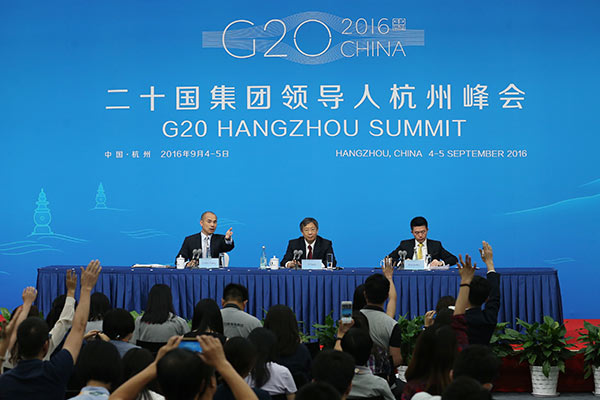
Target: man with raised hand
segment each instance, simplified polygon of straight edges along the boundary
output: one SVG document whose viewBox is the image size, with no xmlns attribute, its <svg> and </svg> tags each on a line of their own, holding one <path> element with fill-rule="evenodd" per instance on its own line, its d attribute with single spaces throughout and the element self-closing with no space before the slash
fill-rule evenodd
<svg viewBox="0 0 600 400">
<path fill-rule="evenodd" d="M 200 258 L 218 258 L 220 253 L 225 253 L 231 251 L 234 247 L 232 227 L 228 229 L 225 235 L 215 233 L 217 226 L 217 218 L 216 214 L 210 211 L 205 211 L 201 216 L 200 224 L 202 228 L 201 232 L 193 235 L 188 236 L 185 238 L 178 255 L 184 258 L 188 267 L 194 267 L 199 264 L 198 260 L 194 258 L 194 251 Z"/>
<path fill-rule="evenodd" d="M 59 351 L 47 361 L 42 361 L 49 348 L 49 329 L 44 320 L 38 317 L 30 317 L 24 320 L 17 329 L 17 339 L 19 353 L 22 359 L 15 368 L 0 376 L 0 399 L 64 399 L 65 389 L 80 351 L 88 318 L 91 292 L 97 281 L 101 268 L 98 260 L 92 260 L 85 270 L 81 267 L 81 278 L 80 301 L 76 309 L 71 330 L 64 343 L 63 349 Z"/>
</svg>

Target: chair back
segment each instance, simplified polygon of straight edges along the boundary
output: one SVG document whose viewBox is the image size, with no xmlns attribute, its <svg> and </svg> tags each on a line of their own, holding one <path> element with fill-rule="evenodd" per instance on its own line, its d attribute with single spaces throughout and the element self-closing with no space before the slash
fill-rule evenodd
<svg viewBox="0 0 600 400">
<path fill-rule="evenodd" d="M 151 342 L 139 340 L 137 340 L 136 343 L 139 346 L 150 351 L 153 355 L 156 355 L 159 349 L 167 343 L 165 342 Z"/>
</svg>

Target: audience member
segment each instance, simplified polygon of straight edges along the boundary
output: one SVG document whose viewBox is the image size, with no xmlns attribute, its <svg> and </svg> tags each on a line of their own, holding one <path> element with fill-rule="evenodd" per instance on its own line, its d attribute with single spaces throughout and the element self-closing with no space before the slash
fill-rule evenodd
<svg viewBox="0 0 600 400">
<path fill-rule="evenodd" d="M 341 341 L 341 347 L 344 352 L 349 354 L 354 358 L 355 364 L 354 376 L 352 380 L 352 388 L 347 398 L 367 398 L 380 396 L 387 400 L 395 400 L 387 381 L 379 376 L 374 375 L 367 365 L 373 346 L 373 342 L 370 337 L 369 332 L 360 328 L 351 328 L 343 337 Z"/>
<path fill-rule="evenodd" d="M 272 331 L 277 338 L 277 349 L 278 357 L 276 362 L 288 368 L 293 376 L 297 389 L 310 381 L 310 373 L 312 361 L 309 350 L 301 342 L 296 317 L 292 310 L 287 306 L 283 305 L 274 305 L 268 310 L 264 323 L 264 327 Z"/>
<path fill-rule="evenodd" d="M 135 328 L 130 342 L 136 345 L 138 341 L 157 343 L 165 343 L 170 337 L 183 335 L 190 330 L 186 321 L 175 314 L 174 309 L 171 290 L 170 287 L 164 284 L 155 284 L 151 289 L 148 296 L 147 305 L 143 315 L 135 319 Z"/>
<path fill-rule="evenodd" d="M 175 400 L 192 399 L 207 400 L 212 399 L 216 389 L 215 369 L 231 389 L 236 400 L 257 400 L 256 395 L 238 374 L 225 357 L 222 346 L 219 340 L 210 336 L 201 336 L 197 338 L 203 353 L 194 353 L 188 350 L 177 348 L 182 338 L 173 336 L 159 351 L 156 360 L 141 372 L 121 385 L 111 396 L 110 400 L 133 400 L 142 389 L 152 380 L 157 377 L 166 400 Z"/>
<path fill-rule="evenodd" d="M 486 390 L 491 390 L 495 379 L 499 373 L 501 365 L 501 361 L 493 352 L 488 345 L 471 345 L 460 352 L 455 361 L 452 373 L 453 380 L 463 376 L 467 376 L 477 380 Z"/>
<path fill-rule="evenodd" d="M 335 350 L 322 350 L 317 356 L 314 361 L 312 369 L 312 375 L 315 382 L 325 382 L 331 384 L 337 391 L 340 396 L 345 400 L 350 392 L 354 373 L 354 359 L 349 354 Z"/>
<path fill-rule="evenodd" d="M 117 349 L 121 357 L 123 357 L 127 351 L 133 348 L 138 348 L 138 346 L 129 342 L 133 334 L 135 327 L 133 316 L 126 310 L 120 308 L 116 308 L 109 311 L 104 315 L 103 326 L 103 333 L 107 335 L 110 339 L 110 341 Z"/>
<path fill-rule="evenodd" d="M 246 378 L 253 369 L 257 359 L 257 350 L 253 343 L 245 338 L 237 336 L 230 339 L 225 343 L 224 352 L 227 359 L 236 371 L 242 378 Z M 220 383 L 212 400 L 234 400 L 234 394 L 226 383 Z M 272 397 L 265 391 L 254 387 L 253 389 L 259 400 L 268 400 Z"/>
<path fill-rule="evenodd" d="M 106 313 L 107 312 L 112 309 L 112 307 L 108 298 L 104 293 L 100 292 L 96 292 L 91 295 L 90 312 L 89 318 L 88 322 L 86 326 L 86 333 L 90 331 L 95 330 L 101 331 L 103 318 Z"/>
<path fill-rule="evenodd" d="M 211 333 L 215 334 L 222 339 L 222 343 L 225 343 L 223 321 L 221 312 L 216 302 L 212 299 L 202 299 L 195 305 L 192 321 L 191 332 L 185 337 L 194 337 L 201 333 Z"/>
<path fill-rule="evenodd" d="M 258 319 L 244 311 L 247 305 L 249 298 L 247 288 L 240 284 L 230 283 L 224 289 L 222 301 L 222 307 L 221 311 L 223 322 L 224 334 L 228 339 L 236 336 L 247 337 L 252 330 L 263 326 Z"/>
<path fill-rule="evenodd" d="M 401 352 L 401 332 L 396 320 L 385 313 L 383 307 L 386 300 L 387 300 L 390 286 L 390 281 L 380 274 L 373 274 L 366 279 L 365 284 L 365 296 L 367 304 L 361 311 L 367 318 L 369 322 L 370 335 L 374 343 L 384 349 L 387 349 L 392 358 L 394 367 L 400 365 L 402 361 Z"/>
<path fill-rule="evenodd" d="M 405 374 L 407 381 L 402 394 L 402 400 L 410 400 L 417 392 L 426 392 L 431 395 L 441 395 L 451 381 L 450 372 L 460 345 L 466 345 L 466 328 L 464 314 L 468 301 L 469 289 L 475 270 L 475 266 L 471 266 L 471 259 L 467 254 L 464 262 L 459 254 L 460 261 L 458 267 L 461 278 L 459 293 L 456 303 L 451 325 L 434 325 L 427 328 L 419 335 L 413 355 Z"/>
<path fill-rule="evenodd" d="M 102 340 L 94 340 L 89 342 L 82 348 L 75 366 L 74 371 L 78 381 L 84 385 L 79 394 L 72 398 L 82 400 L 95 399 L 99 400 L 108 399 L 111 390 L 115 390 L 121 382 L 122 370 L 121 358 L 115 346 L 109 342 L 105 342 Z"/>
<path fill-rule="evenodd" d="M 149 350 L 142 348 L 132 348 L 122 357 L 123 371 L 123 380 L 127 381 L 150 365 L 154 361 L 154 357 Z M 135 400 L 164 400 L 164 396 L 157 393 L 158 384 L 156 380 L 153 380 L 141 390 Z"/>
<path fill-rule="evenodd" d="M 330 384 L 326 382 L 311 382 L 300 389 L 297 393 L 295 400 L 341 400 L 341 397 L 337 390 Z"/>
<path fill-rule="evenodd" d="M 88 319 L 90 299 L 90 294 L 97 281 L 101 268 L 98 260 L 91 261 L 85 270 L 81 269 L 81 278 L 80 301 L 75 313 L 71 330 L 61 350 L 51 357 L 49 361 L 42 360 L 48 350 L 49 344 L 48 336 L 49 330 L 45 321 L 38 317 L 28 317 L 17 329 L 17 337 L 19 353 L 22 359 L 15 368 L 0 376 L 0 399 L 63 399 L 67 382 L 72 372 L 74 363 L 78 357 L 81 347 L 86 323 Z M 35 297 L 35 289 L 31 288 L 33 293 L 27 293 L 27 302 L 31 303 Z M 22 313 L 26 313 L 28 307 L 24 304 Z"/>
<path fill-rule="evenodd" d="M 465 376 L 457 378 L 450 384 L 441 397 L 441 400 L 492 400 L 491 392 L 482 388 L 478 381 L 472 378 Z"/>
<path fill-rule="evenodd" d="M 23 309 L 19 306 L 12 315 L 11 320 L 7 323 L 3 323 L 2 328 L 0 332 L 0 374 L 2 373 L 6 355 L 8 350 L 11 339 L 14 335 L 16 341 L 16 334 L 17 322 Z"/>
<path fill-rule="evenodd" d="M 470 344 L 478 344 L 489 345 L 490 340 L 493 333 L 496 328 L 500 303 L 500 292 L 499 288 L 500 280 L 500 275 L 495 271 L 493 259 L 493 252 L 491 247 L 488 243 L 483 241 L 483 248 L 479 250 L 482 259 L 487 267 L 487 279 L 476 275 L 471 282 L 467 308 L 465 315 L 467 323 L 467 333 Z M 485 308 L 481 309 L 484 302 Z"/>
<path fill-rule="evenodd" d="M 393 279 L 393 273 L 394 269 L 391 265 L 385 264 L 383 265 L 382 270 L 385 276 L 389 283 L 388 299 L 389 299 L 386 309 L 386 314 L 392 318 L 395 318 L 397 302 L 397 293 Z M 360 284 L 362 285 L 357 286 L 354 292 L 353 297 L 353 311 L 359 311 L 363 309 L 367 304 L 365 294 L 365 284 Z"/>
<path fill-rule="evenodd" d="M 276 357 L 277 341 L 275 334 L 271 331 L 261 327 L 252 331 L 247 339 L 255 346 L 257 352 L 257 356 L 255 364 L 250 374 L 245 380 L 251 387 L 261 389 L 269 393 L 269 395 L 274 396 L 285 394 L 288 400 L 294 399 L 294 395 L 297 390 L 293 377 L 288 368 L 275 362 Z"/>
</svg>

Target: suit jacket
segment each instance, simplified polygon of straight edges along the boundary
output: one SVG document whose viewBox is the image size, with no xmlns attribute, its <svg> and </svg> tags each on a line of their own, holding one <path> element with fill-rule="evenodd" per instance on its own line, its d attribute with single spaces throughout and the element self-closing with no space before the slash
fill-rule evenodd
<svg viewBox="0 0 600 400">
<path fill-rule="evenodd" d="M 194 248 L 202 250 L 201 234 L 197 233 L 186 237 L 177 256 L 182 255 L 188 262 L 192 257 Z M 210 248 L 211 258 L 218 258 L 220 253 L 228 252 L 234 248 L 233 238 L 231 244 L 227 244 L 225 241 L 225 236 L 220 234 L 213 234 L 211 237 Z"/>
<path fill-rule="evenodd" d="M 319 236 L 318 235 L 313 245 L 313 259 L 321 259 L 324 265 L 327 266 L 327 254 L 332 253 L 334 258 L 333 263 L 334 268 L 337 264 L 337 263 L 332 246 L 332 242 Z M 307 254 L 304 236 L 299 238 L 290 240 L 285 254 L 280 264 L 285 267 L 286 263 L 292 260 L 294 250 L 302 250 L 303 252 L 301 259 L 307 259 Z"/>
<path fill-rule="evenodd" d="M 427 250 L 432 259 L 442 260 L 446 265 L 454 265 L 459 261 L 456 257 L 446 250 L 443 247 L 440 241 L 429 239 L 427 239 Z M 402 240 L 400 245 L 387 256 L 395 260 L 399 260 L 398 251 L 403 250 L 407 252 L 407 259 L 411 259 L 413 258 L 416 239 Z"/>
<path fill-rule="evenodd" d="M 478 344 L 489 345 L 490 340 L 498 321 L 498 314 L 500 306 L 500 288 L 499 290 L 500 275 L 496 272 L 488 272 L 487 279 L 491 286 L 490 294 L 483 311 L 481 307 L 468 309 L 465 313 L 465 317 L 467 322 L 467 335 L 469 340 L 469 344 Z"/>
</svg>

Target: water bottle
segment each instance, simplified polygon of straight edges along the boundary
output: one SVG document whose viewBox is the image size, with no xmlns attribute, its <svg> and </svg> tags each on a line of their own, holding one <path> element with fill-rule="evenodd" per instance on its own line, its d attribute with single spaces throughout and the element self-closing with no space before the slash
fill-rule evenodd
<svg viewBox="0 0 600 400">
<path fill-rule="evenodd" d="M 260 268 L 263 269 L 267 268 L 267 261 L 266 250 L 265 246 L 262 246 L 262 252 L 260 258 Z"/>
</svg>

